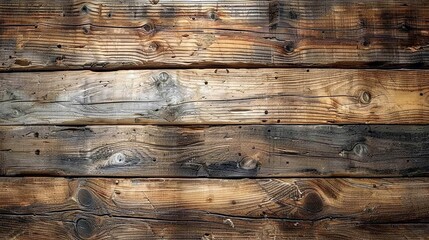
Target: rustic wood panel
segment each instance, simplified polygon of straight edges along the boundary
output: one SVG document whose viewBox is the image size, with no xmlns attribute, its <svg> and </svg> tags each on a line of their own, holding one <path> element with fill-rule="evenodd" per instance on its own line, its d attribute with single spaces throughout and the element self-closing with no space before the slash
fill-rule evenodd
<svg viewBox="0 0 429 240">
<path fill-rule="evenodd" d="M 213 216 L 245 218 L 269 218 L 285 220 L 318 220 L 328 218 L 339 218 L 347 220 L 375 223 L 426 222 L 429 218 L 429 183 L 427 178 L 405 178 L 369 179 L 347 178 L 285 179 L 237 179 L 233 180 L 219 179 L 146 179 L 82 178 L 77 179 L 55 178 L 0 178 L 0 213 L 4 215 L 48 215 L 54 213 L 80 210 L 95 215 L 172 220 L 204 220 Z"/>
<path fill-rule="evenodd" d="M 347 221 L 329 220 L 322 220 L 317 222 L 297 221 L 286 221 L 271 219 L 248 219 L 228 217 L 214 217 L 210 220 L 200 221 L 170 221 L 155 219 L 145 219 L 125 217 L 95 216 L 90 216 L 77 212 L 55 213 L 46 216 L 10 216 L 0 215 L 0 238 L 9 239 L 102 239 L 174 239 L 199 239 L 203 240 L 226 239 L 253 239 L 257 240 L 278 239 L 366 239 L 426 239 L 429 234 L 429 224 L 425 223 L 391 224 L 371 224 Z"/>
<path fill-rule="evenodd" d="M 199 176 L 214 177 L 263 177 L 276 176 L 280 177 L 303 176 L 358 176 L 363 177 L 429 175 L 429 126 L 409 125 L 347 125 L 343 126 L 329 125 L 255 125 L 234 126 L 223 126 L 202 127 L 194 126 L 185 127 L 155 126 L 71 126 L 20 126 L 0 127 L 0 175 L 29 175 L 86 176 L 168 176 L 195 177 Z"/>
<path fill-rule="evenodd" d="M 365 70 L 307 69 L 206 69 L 202 70 L 137 70 L 110 72 L 77 71 L 24 73 L 4 73 L 0 75 L 0 125 L 35 124 L 140 124 L 146 123 L 163 124 L 254 124 L 303 123 L 307 124 L 330 123 L 378 123 L 425 124 L 429 123 L 429 71 L 405 70 Z"/>
<path fill-rule="evenodd" d="M 226 0 L 189 2 L 172 0 L 138 1 L 131 0 L 119 1 L 100 0 L 82 1 L 58 0 L 13 1 L 1 0 L 0 5 L 0 48 L 3 53 L 0 57 L 0 70 L 29 69 L 110 69 L 128 67 L 164 67 L 209 66 L 218 65 L 239 67 L 248 66 L 297 66 L 378 67 L 396 66 L 427 67 L 429 58 L 428 52 L 429 36 L 429 5 L 427 0 L 354 1 L 280 0 L 267 1 L 253 0 Z"/>
</svg>

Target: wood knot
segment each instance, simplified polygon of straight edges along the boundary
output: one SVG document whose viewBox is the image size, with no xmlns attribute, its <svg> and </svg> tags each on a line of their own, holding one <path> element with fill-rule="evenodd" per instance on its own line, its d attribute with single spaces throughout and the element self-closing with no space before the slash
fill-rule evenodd
<svg viewBox="0 0 429 240">
<path fill-rule="evenodd" d="M 156 52 L 159 48 L 159 44 L 156 42 L 154 41 L 150 43 L 148 47 L 148 52 Z"/>
<path fill-rule="evenodd" d="M 364 157 L 368 155 L 369 151 L 367 145 L 363 143 L 357 143 L 353 148 L 353 150 L 354 154 L 360 157 Z"/>
<path fill-rule="evenodd" d="M 411 29 L 411 27 L 407 24 L 406 23 L 402 23 L 401 26 L 401 30 L 405 32 L 409 32 Z"/>
<path fill-rule="evenodd" d="M 125 164 L 126 160 L 126 156 L 123 153 L 119 152 L 120 153 L 116 153 L 110 156 L 109 161 L 110 164 L 116 165 L 120 165 Z"/>
<path fill-rule="evenodd" d="M 76 221 L 76 227 L 75 225 L 77 235 L 81 238 L 82 238 L 86 239 L 91 237 L 94 233 L 95 228 L 92 222 L 88 221 L 87 219 L 81 218 Z"/>
<path fill-rule="evenodd" d="M 82 29 L 84 34 L 89 34 L 90 32 L 90 26 L 89 25 L 87 26 L 83 26 Z"/>
<path fill-rule="evenodd" d="M 289 11 L 289 18 L 292 19 L 297 19 L 298 17 L 297 13 L 294 11 Z"/>
<path fill-rule="evenodd" d="M 201 238 L 201 240 L 213 240 L 214 239 L 213 236 L 209 233 L 205 233 Z"/>
<path fill-rule="evenodd" d="M 88 14 L 89 12 L 89 7 L 88 9 L 87 5 L 83 5 L 81 9 L 81 13 L 84 14 Z"/>
<path fill-rule="evenodd" d="M 164 83 L 168 81 L 170 79 L 170 75 L 169 74 L 165 72 L 161 72 L 158 76 L 157 80 L 159 80 L 159 81 Z"/>
<path fill-rule="evenodd" d="M 359 98 L 359 102 L 363 104 L 369 104 L 371 101 L 371 94 L 369 92 L 365 91 L 364 91 L 360 94 Z"/>
<path fill-rule="evenodd" d="M 155 28 L 155 24 L 154 26 L 153 22 L 147 22 L 149 23 L 145 23 L 142 27 L 142 28 L 146 33 L 150 33 L 154 32 Z"/>
<path fill-rule="evenodd" d="M 361 45 L 364 47 L 369 47 L 370 43 L 369 39 L 365 38 L 361 41 Z"/>
<path fill-rule="evenodd" d="M 323 201 L 321 197 L 317 192 L 312 191 L 310 192 L 304 196 L 304 209 L 305 209 L 310 212 L 315 213 L 322 211 L 323 207 Z"/>
<path fill-rule="evenodd" d="M 81 205 L 85 207 L 92 208 L 95 204 L 94 200 L 91 193 L 86 189 L 80 189 L 77 196 L 78 200 Z"/>
<path fill-rule="evenodd" d="M 209 19 L 215 21 L 219 19 L 218 15 L 217 15 L 216 11 L 213 10 L 209 12 L 208 15 Z"/>
<path fill-rule="evenodd" d="M 288 43 L 284 45 L 284 50 L 286 53 L 290 53 L 294 51 L 295 47 L 295 44 L 292 42 L 288 42 Z"/>
<path fill-rule="evenodd" d="M 260 167 L 261 163 L 255 159 L 245 158 L 239 162 L 239 166 L 241 169 L 250 170 L 256 169 Z"/>
</svg>

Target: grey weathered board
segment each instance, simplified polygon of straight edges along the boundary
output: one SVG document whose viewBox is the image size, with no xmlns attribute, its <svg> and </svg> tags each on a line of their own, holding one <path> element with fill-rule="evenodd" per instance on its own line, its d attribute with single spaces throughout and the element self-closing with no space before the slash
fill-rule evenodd
<svg viewBox="0 0 429 240">
<path fill-rule="evenodd" d="M 330 0 L 274 0 L 270 1 L 252 0 L 225 0 L 192 2 L 171 0 L 138 1 L 130 0 L 117 1 L 101 0 L 78 1 L 62 0 L 7 1 L 1 0 L 0 5 L 0 70 L 63 69 L 109 69 L 126 68 L 210 66 L 219 65 L 234 67 L 255 66 L 313 66 L 358 67 L 427 67 L 429 58 L 428 50 L 429 38 L 429 5 L 427 1 L 403 0 L 342 1 Z"/>
<path fill-rule="evenodd" d="M 0 127 L 0 175 L 26 175 L 89 176 L 171 176 L 193 177 L 200 176 L 213 177 L 324 176 L 354 176 L 367 177 L 380 176 L 429 175 L 429 126 L 403 125 L 245 125 L 241 126 L 189 126 L 185 127 L 161 126 L 18 126 Z"/>
<path fill-rule="evenodd" d="M 315 124 L 336 123 L 341 124 L 364 123 L 395 124 L 429 124 L 429 70 L 362 70 L 340 69 L 282 69 L 213 69 L 163 70 L 137 70 L 106 72 L 78 71 L 13 73 L 4 73 L 0 75 L 0 125 L 41 124 L 66 124 L 71 125 L 94 124 L 284 124 Z"/>
</svg>

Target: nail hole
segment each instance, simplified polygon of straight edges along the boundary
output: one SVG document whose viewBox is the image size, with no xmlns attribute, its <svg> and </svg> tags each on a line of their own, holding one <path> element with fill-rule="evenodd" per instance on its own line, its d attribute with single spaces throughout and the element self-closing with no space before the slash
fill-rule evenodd
<svg viewBox="0 0 429 240">
<path fill-rule="evenodd" d="M 208 82 L 206 81 L 203 83 L 206 85 L 208 85 Z"/>
<path fill-rule="evenodd" d="M 280 123 L 280 120 L 278 118 L 277 123 Z"/>
<path fill-rule="evenodd" d="M 263 113 L 268 114 L 268 110 L 264 110 L 266 111 Z"/>
<path fill-rule="evenodd" d="M 425 94 L 421 93 L 420 92 L 420 96 L 423 96 Z"/>
<path fill-rule="evenodd" d="M 35 149 L 35 154 L 38 155 L 40 155 L 40 150 L 38 148 L 36 151 Z"/>
<path fill-rule="evenodd" d="M 59 44 L 58 43 L 57 48 L 62 48 L 62 46 L 63 45 Z"/>
<path fill-rule="evenodd" d="M 39 133 L 37 132 L 35 132 L 34 135 L 35 138 L 38 138 L 39 137 Z"/>
</svg>

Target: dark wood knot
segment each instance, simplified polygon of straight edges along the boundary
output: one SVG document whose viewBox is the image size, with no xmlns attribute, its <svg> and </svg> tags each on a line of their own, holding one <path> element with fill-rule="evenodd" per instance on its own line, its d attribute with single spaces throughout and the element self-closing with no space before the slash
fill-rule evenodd
<svg viewBox="0 0 429 240">
<path fill-rule="evenodd" d="M 288 42 L 288 43 L 284 45 L 284 50 L 286 53 L 290 53 L 294 51 L 295 47 L 295 44 L 292 42 Z"/>
<path fill-rule="evenodd" d="M 310 192 L 304 196 L 304 209 L 305 209 L 310 212 L 315 213 L 319 212 L 323 210 L 323 201 L 321 197 L 317 192 L 313 191 Z"/>
<path fill-rule="evenodd" d="M 95 229 L 94 224 L 86 219 L 82 218 L 81 218 L 76 221 L 76 232 L 79 237 L 82 238 L 86 239 L 91 237 L 94 233 Z"/>
<path fill-rule="evenodd" d="M 91 193 L 91 192 L 86 189 L 80 189 L 77 196 L 79 202 L 82 206 L 90 208 L 94 207 L 95 203 L 95 202 Z"/>
<path fill-rule="evenodd" d="M 367 156 L 369 152 L 368 147 L 366 144 L 362 143 L 357 143 L 353 148 L 353 150 L 354 154 L 360 157 L 363 157 Z"/>
</svg>

